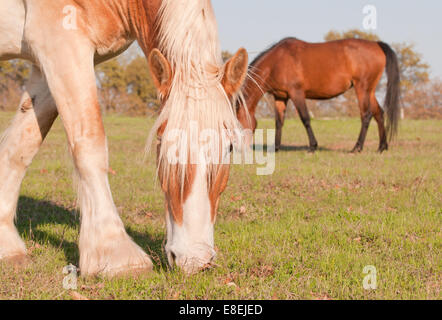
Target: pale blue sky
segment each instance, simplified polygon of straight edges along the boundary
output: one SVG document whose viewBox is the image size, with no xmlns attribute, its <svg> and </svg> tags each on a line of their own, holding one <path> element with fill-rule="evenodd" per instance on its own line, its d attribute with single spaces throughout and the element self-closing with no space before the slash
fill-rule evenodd
<svg viewBox="0 0 442 320">
<path fill-rule="evenodd" d="M 294 36 L 304 40 L 314 42 L 323 41 L 323 37 L 331 28 L 339 31 L 355 28 L 362 29 L 363 13 L 363 7 L 369 4 L 377 7 L 377 28 L 376 32 L 384 42 L 410 42 L 414 43 L 426 62 L 431 66 L 432 76 L 442 77 L 442 0 L 372 0 L 368 1 L 356 0 L 212 0 L 217 18 L 223 49 L 234 51 L 242 46 L 251 52 L 252 59 L 259 52 L 263 50 L 273 43 L 287 36 Z"/>
</svg>

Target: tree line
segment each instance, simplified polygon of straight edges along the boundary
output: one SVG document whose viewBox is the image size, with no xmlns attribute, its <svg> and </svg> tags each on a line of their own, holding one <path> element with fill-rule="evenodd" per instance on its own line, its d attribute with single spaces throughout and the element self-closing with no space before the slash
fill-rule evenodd
<svg viewBox="0 0 442 320">
<path fill-rule="evenodd" d="M 151 77 L 146 59 L 137 46 L 132 46 L 127 52 L 118 58 L 115 58 L 96 67 L 96 77 L 100 104 L 104 113 L 108 112 L 136 116 L 152 116 L 158 113 L 160 107 L 155 88 Z M 405 117 L 419 119 L 442 118 L 442 79 L 430 79 L 430 66 L 425 63 L 413 44 L 407 43 L 390 43 L 398 56 L 401 75 L 402 103 Z M 0 62 L 0 110 L 10 111 L 16 110 L 26 81 L 29 77 L 30 71 L 30 63 L 20 60 Z M 359 110 L 354 90 L 350 90 L 340 97 L 326 101 L 308 101 L 309 109 L 314 117 L 324 117 L 359 116 Z M 328 41 L 349 38 L 356 38 L 377 41 L 381 39 L 375 34 L 355 29 L 342 32 L 332 30 L 324 36 L 324 40 Z M 258 108 L 258 115 L 265 116 L 273 116 L 273 101 L 266 95 L 261 101 Z M 378 88 L 379 101 L 382 101 L 385 88 L 385 75 Z M 223 59 L 227 60 L 232 54 L 227 51 L 222 51 Z M 294 108 L 288 108 L 289 116 L 295 114 Z"/>
</svg>

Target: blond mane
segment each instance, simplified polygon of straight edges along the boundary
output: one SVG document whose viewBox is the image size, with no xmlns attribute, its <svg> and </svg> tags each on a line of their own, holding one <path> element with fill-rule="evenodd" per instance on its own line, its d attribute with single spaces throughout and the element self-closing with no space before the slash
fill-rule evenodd
<svg viewBox="0 0 442 320">
<path fill-rule="evenodd" d="M 190 145 L 198 142 L 192 141 L 190 136 L 191 124 L 197 124 L 200 132 L 206 129 L 211 129 L 219 133 L 226 129 L 232 132 L 239 132 L 241 127 L 237 119 L 232 103 L 227 96 L 221 83 L 224 73 L 224 66 L 221 54 L 216 21 L 210 0 L 163 0 L 160 11 L 159 32 L 159 49 L 169 60 L 173 73 L 173 78 L 169 94 L 160 114 L 149 135 L 148 146 L 151 146 L 161 125 L 167 121 L 158 157 L 158 167 L 164 181 L 168 181 L 169 174 L 173 166 L 169 163 L 167 153 L 172 143 L 177 144 L 176 142 L 169 143 L 165 138 L 174 130 L 180 130 L 187 133 L 187 139 L 182 139 L 178 142 L 178 153 L 186 153 L 190 156 L 192 151 Z M 178 174 L 181 184 L 184 184 L 186 173 L 186 165 L 178 165 Z M 208 163 L 209 179 L 215 175 L 218 166 Z M 211 143 L 212 150 L 221 150 L 223 146 L 220 140 Z"/>
</svg>

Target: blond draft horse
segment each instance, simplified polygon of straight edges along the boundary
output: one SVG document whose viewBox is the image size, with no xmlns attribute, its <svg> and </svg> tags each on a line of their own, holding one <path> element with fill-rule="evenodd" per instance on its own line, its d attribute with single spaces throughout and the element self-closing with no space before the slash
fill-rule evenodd
<svg viewBox="0 0 442 320">
<path fill-rule="evenodd" d="M 85 275 L 98 274 L 112 275 L 151 269 L 152 263 L 149 257 L 127 234 L 113 201 L 108 179 L 108 157 L 107 144 L 97 94 L 94 65 L 120 54 L 134 41 L 138 41 L 148 59 L 152 73 L 163 103 L 163 109 L 152 136 L 164 137 L 175 129 L 189 130 L 189 122 L 194 121 L 202 130 L 210 128 L 218 132 L 222 129 L 236 130 L 240 128 L 230 99 L 239 91 L 247 72 L 247 53 L 242 49 L 224 65 L 221 56 L 216 21 L 210 0 L 1 0 L 0 5 L 0 60 L 20 58 L 33 62 L 32 74 L 22 98 L 16 115 L 3 137 L 0 146 L 0 259 L 19 263 L 28 262 L 26 247 L 15 227 L 14 220 L 21 182 L 31 162 L 58 115 L 62 120 L 79 180 L 78 191 L 81 220 L 79 243 L 81 273 Z M 178 265 L 187 272 L 194 272 L 211 263 L 215 255 L 213 235 L 214 225 L 219 198 L 227 183 L 229 166 L 202 161 L 188 166 L 168 163 L 166 155 L 170 141 L 158 144 L 158 162 L 160 166 L 160 178 L 166 201 L 167 241 L 166 250 L 170 265 Z M 187 153 L 190 145 L 178 144 L 177 153 Z M 220 138 L 211 141 L 211 148 L 221 148 Z M 201 140 L 197 140 L 193 143 L 199 145 Z"/>
<path fill-rule="evenodd" d="M 399 118 L 400 82 L 398 60 L 396 54 L 387 43 L 369 41 L 357 39 L 350 39 L 320 43 L 309 43 L 293 38 L 286 38 L 277 43 L 259 55 L 250 65 L 252 77 L 246 80 L 244 94 L 251 120 L 241 104 L 237 111 L 238 118 L 244 127 L 255 131 L 257 122 L 255 117 L 256 107 L 263 94 L 268 92 L 274 96 L 275 100 L 276 132 L 275 149 L 279 150 L 281 144 L 282 130 L 288 100 L 292 100 L 305 127 L 309 138 L 309 149 L 312 153 L 319 147 L 312 129 L 305 99 L 327 100 L 339 96 L 354 87 L 358 98 L 362 125 L 359 137 L 352 152 L 361 152 L 364 144 L 370 121 L 374 117 L 378 125 L 380 142 L 378 151 L 382 152 L 388 149 L 387 137 L 390 141 L 396 132 Z M 375 91 L 385 69 L 388 78 L 387 91 L 383 110 L 376 99 Z M 384 125 L 384 109 L 387 115 L 387 129 Z"/>
</svg>

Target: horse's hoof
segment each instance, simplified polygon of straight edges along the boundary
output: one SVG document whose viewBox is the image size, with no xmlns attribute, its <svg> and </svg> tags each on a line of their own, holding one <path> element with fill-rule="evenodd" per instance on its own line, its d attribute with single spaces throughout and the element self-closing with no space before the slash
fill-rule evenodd
<svg viewBox="0 0 442 320">
<path fill-rule="evenodd" d="M 114 243 L 102 243 L 100 247 L 93 248 L 80 245 L 80 271 L 82 276 L 87 276 L 102 275 L 107 277 L 111 277 L 125 275 L 133 275 L 147 272 L 153 270 L 153 264 L 149 256 L 127 236 L 123 236 L 121 240 L 115 241 L 119 245 L 114 245 Z"/>
<path fill-rule="evenodd" d="M 382 145 L 384 146 L 380 146 L 378 150 L 378 153 L 383 153 L 384 151 L 388 151 L 388 146 Z"/>
<path fill-rule="evenodd" d="M 110 278 L 124 278 L 135 277 L 150 273 L 153 269 L 153 265 L 150 259 L 143 265 L 140 264 L 136 265 L 131 265 L 123 267 L 119 267 L 114 269 L 108 268 L 103 268 L 102 270 L 98 270 L 85 272 L 80 269 L 81 277 L 102 276 Z"/>
<path fill-rule="evenodd" d="M 146 267 L 136 267 L 130 268 L 130 267 L 125 270 L 119 271 L 120 272 L 110 273 L 106 275 L 113 277 L 114 278 L 131 278 L 146 275 L 152 272 L 153 268 L 153 264 L 152 263 L 149 265 L 144 266 Z"/>
<path fill-rule="evenodd" d="M 88 271 L 84 272 L 84 269 L 80 269 L 81 275 L 86 277 L 100 275 L 111 278 L 115 277 L 119 278 L 120 277 L 133 277 L 138 276 L 149 273 L 153 270 L 153 264 L 147 254 L 144 259 L 136 264 L 128 265 L 121 265 L 114 268 L 107 266 L 102 268 L 98 268 L 94 270 L 89 269 Z"/>
<path fill-rule="evenodd" d="M 25 267 L 31 263 L 31 260 L 28 255 L 24 254 L 19 254 L 9 257 L 8 257 L 4 260 L 16 267 L 23 268 L 21 267 Z"/>
</svg>

